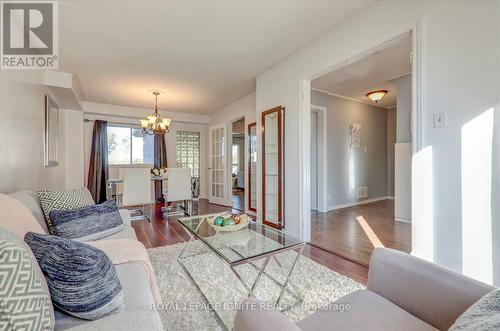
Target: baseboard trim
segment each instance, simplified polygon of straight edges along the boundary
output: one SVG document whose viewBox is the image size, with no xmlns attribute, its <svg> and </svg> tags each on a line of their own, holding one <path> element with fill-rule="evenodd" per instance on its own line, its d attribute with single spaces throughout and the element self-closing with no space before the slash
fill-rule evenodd
<svg viewBox="0 0 500 331">
<path fill-rule="evenodd" d="M 391 197 L 389 196 L 384 196 L 380 197 L 368 199 L 363 200 L 340 205 L 330 206 L 328 207 L 328 211 L 331 211 L 346 208 L 355 206 L 379 201 L 384 200 L 391 199 Z M 392 199 L 394 199 L 393 196 Z"/>
<path fill-rule="evenodd" d="M 409 224 L 411 223 L 411 219 L 401 218 L 395 218 L 395 221 L 403 223 L 407 223 Z"/>
</svg>

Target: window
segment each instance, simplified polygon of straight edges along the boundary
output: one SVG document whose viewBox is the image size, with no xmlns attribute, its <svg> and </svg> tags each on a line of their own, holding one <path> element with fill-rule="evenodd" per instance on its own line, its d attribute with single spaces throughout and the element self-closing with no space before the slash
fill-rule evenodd
<svg viewBox="0 0 500 331">
<path fill-rule="evenodd" d="M 151 135 L 143 135 L 141 129 L 123 126 L 108 126 L 107 131 L 108 153 L 108 164 L 113 165 L 154 164 L 154 137 Z"/>
<path fill-rule="evenodd" d="M 177 166 L 181 168 L 191 168 L 191 177 L 199 178 L 200 154 L 200 132 L 181 131 L 177 131 L 176 136 L 176 144 Z"/>
<path fill-rule="evenodd" d="M 237 175 L 239 170 L 239 145 L 233 145 L 232 148 L 232 174 Z"/>
</svg>

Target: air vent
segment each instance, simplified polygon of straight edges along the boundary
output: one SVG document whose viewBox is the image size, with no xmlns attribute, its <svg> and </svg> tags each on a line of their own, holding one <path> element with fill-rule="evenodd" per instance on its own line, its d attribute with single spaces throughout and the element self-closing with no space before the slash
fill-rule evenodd
<svg viewBox="0 0 500 331">
<path fill-rule="evenodd" d="M 368 196 L 368 187 L 366 186 L 362 186 L 364 187 L 358 187 L 357 190 L 357 197 L 358 199 L 363 198 L 367 198 Z"/>
</svg>

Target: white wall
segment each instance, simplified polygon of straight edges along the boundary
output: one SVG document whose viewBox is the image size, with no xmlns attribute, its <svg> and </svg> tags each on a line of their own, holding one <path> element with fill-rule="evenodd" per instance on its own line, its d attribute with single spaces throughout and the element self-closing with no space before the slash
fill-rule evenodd
<svg viewBox="0 0 500 331">
<path fill-rule="evenodd" d="M 311 94 L 311 104 L 327 107 L 327 147 L 328 209 L 332 210 L 344 207 L 362 200 L 357 198 L 357 188 L 368 185 L 368 195 L 367 199 L 384 198 L 388 196 L 387 181 L 387 109 L 331 95 L 313 90 Z M 361 123 L 361 148 L 351 148 L 348 132 L 349 125 L 354 123 Z"/>
<path fill-rule="evenodd" d="M 84 170 L 85 166 L 84 159 L 84 146 L 83 142 L 84 128 L 83 120 L 84 116 L 82 111 L 65 110 L 65 120 L 64 125 L 65 139 L 64 143 L 65 149 L 65 161 L 66 165 L 65 180 L 65 188 L 68 189 L 80 188 L 87 185 L 84 179 Z"/>
<path fill-rule="evenodd" d="M 395 153 L 396 131 L 396 108 L 392 108 L 387 110 L 387 193 L 389 197 L 394 197 L 394 182 L 395 160 Z"/>
<path fill-rule="evenodd" d="M 492 107 L 498 107 L 499 37 L 500 3 L 496 1 L 426 2 L 418 1 L 383 1 L 374 4 L 257 77 L 256 98 L 257 113 L 278 105 L 286 106 L 285 117 L 286 138 L 285 147 L 285 185 L 286 189 L 285 208 L 287 231 L 306 238 L 309 230 L 305 220 L 309 219 L 308 165 L 309 160 L 307 131 L 309 125 L 310 85 L 308 81 L 339 67 L 348 60 L 364 54 L 408 31 L 417 26 L 414 36 L 414 59 L 419 71 L 413 71 L 413 76 L 421 78 L 420 86 L 421 136 L 414 146 L 421 151 L 428 147 L 429 157 L 420 159 L 430 162 L 420 182 L 430 182 L 432 195 L 414 197 L 414 211 L 423 206 L 433 206 L 424 219 L 414 216 L 412 226 L 414 254 L 424 257 L 445 266 L 461 271 L 464 257 L 468 253 L 462 251 L 462 216 L 461 129 L 468 122 Z M 432 127 L 432 113 L 447 111 L 448 127 L 437 130 Z M 496 215 L 500 204 L 492 204 Z M 494 267 L 495 273 L 500 270 L 498 263 Z M 481 270 L 488 271 L 487 266 L 480 266 Z M 262 124 L 258 119 L 258 133 Z M 258 173 L 260 181 L 261 170 L 259 165 Z"/>
<path fill-rule="evenodd" d="M 66 165 L 64 140 L 65 136 L 64 124 L 65 120 L 65 112 L 61 110 L 59 118 L 59 165 L 55 167 L 44 167 L 43 163 L 44 103 L 45 94 L 49 93 L 48 89 L 39 83 L 43 80 L 43 70 L 1 70 L 0 101 L 0 192 L 8 193 L 20 190 L 32 190 L 45 189 L 56 190 L 65 188 L 65 178 Z"/>
<path fill-rule="evenodd" d="M 256 94 L 254 92 L 215 112 L 210 115 L 210 124 L 212 125 L 225 124 L 227 134 L 226 138 L 229 142 L 229 134 L 232 121 L 245 117 L 245 146 L 244 150 L 245 156 L 245 160 L 244 165 L 246 174 L 248 162 L 248 137 L 247 130 L 248 124 L 254 123 L 256 120 Z M 231 205 L 231 185 L 228 185 L 228 190 L 226 190 L 227 198 L 226 204 Z M 246 188 L 245 193 L 245 212 L 252 213 L 248 209 L 248 191 Z M 227 144 L 226 154 L 230 156 L 230 146 Z M 230 160 L 228 157 L 228 168 L 229 170 Z M 228 184 L 229 182 L 230 171 L 228 173 Z M 256 182 L 260 184 L 260 181 Z"/>
<path fill-rule="evenodd" d="M 396 85 L 397 89 L 397 114 L 396 123 L 397 121 L 396 130 L 396 143 L 404 143 L 411 142 L 411 121 L 412 99 L 412 78 L 411 74 L 409 74 L 404 76 L 391 80 L 392 83 Z"/>
</svg>

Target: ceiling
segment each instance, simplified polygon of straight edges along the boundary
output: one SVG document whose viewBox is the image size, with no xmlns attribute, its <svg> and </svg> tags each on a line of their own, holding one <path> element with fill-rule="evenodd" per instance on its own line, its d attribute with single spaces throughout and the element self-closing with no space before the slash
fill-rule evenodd
<svg viewBox="0 0 500 331">
<path fill-rule="evenodd" d="M 390 80 L 401 76 L 411 72 L 410 54 L 411 52 L 411 36 L 408 36 L 390 46 L 330 73 L 323 76 L 311 82 L 312 88 L 321 90 L 338 95 L 356 99 L 363 102 L 374 103 L 365 94 L 375 90 L 387 90 L 388 92 L 378 104 L 385 107 L 392 107 L 396 105 L 397 88 Z"/>
<path fill-rule="evenodd" d="M 97 1 L 60 1 L 59 6 L 60 27 L 59 44 L 60 69 L 77 75 L 85 101 L 149 108 L 153 105 L 153 97 L 148 90 L 158 89 L 164 92 L 159 99 L 160 109 L 182 112 L 208 114 L 247 95 L 255 90 L 255 77 L 259 74 L 340 23 L 369 5 L 372 1 L 349 1 Z"/>
</svg>

